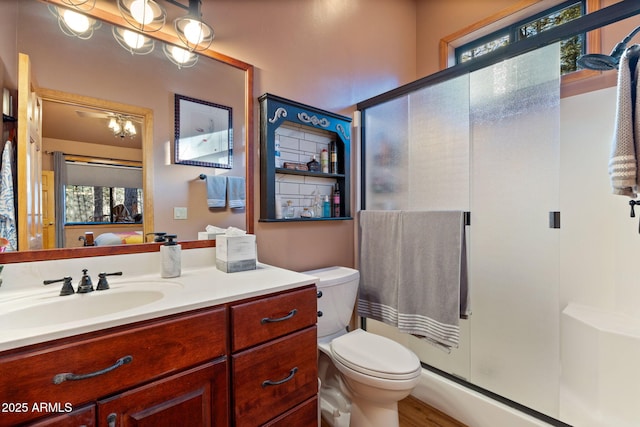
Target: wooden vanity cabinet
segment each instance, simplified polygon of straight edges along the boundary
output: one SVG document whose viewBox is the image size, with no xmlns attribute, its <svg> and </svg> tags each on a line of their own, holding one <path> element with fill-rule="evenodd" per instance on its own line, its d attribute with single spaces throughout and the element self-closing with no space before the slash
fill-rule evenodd
<svg viewBox="0 0 640 427">
<path fill-rule="evenodd" d="M 145 411 L 177 413 L 180 399 L 187 401 L 186 406 L 198 401 L 203 405 L 202 412 L 220 423 L 206 425 L 227 425 L 228 380 L 226 355 L 227 351 L 227 316 L 225 307 L 220 307 L 82 335 L 8 351 L 0 355 L 0 401 L 6 404 L 11 402 L 15 405 L 0 414 L 0 425 L 15 425 L 42 418 L 42 423 L 34 425 L 71 425 L 77 409 L 85 405 L 97 404 L 97 425 L 110 425 L 103 413 L 105 409 L 119 416 L 133 413 L 142 420 L 147 416 Z M 64 379 L 70 373 L 87 377 L 83 379 Z M 119 403 L 113 403 L 123 392 L 129 398 Z M 87 376 L 111 368 L 108 372 Z M 50 421 L 44 419 L 48 415 L 53 415 Z M 76 425 L 92 425 L 84 422 Z M 119 422 L 111 425 L 127 425 Z M 129 362 L 117 362 L 125 359 Z"/>
<path fill-rule="evenodd" d="M 117 427 L 230 426 L 308 426 L 317 424 L 317 378 L 316 287 L 310 286 L 209 308 L 0 352 L 0 402 L 19 405 L 0 413 L 0 426 L 26 425 L 43 427 L 94 426 Z M 68 373 L 79 375 L 94 374 L 82 379 L 69 378 Z M 33 405 L 41 405 L 44 410 L 36 412 Z"/>
<path fill-rule="evenodd" d="M 317 388 L 318 384 L 317 365 L 317 300 L 316 288 L 313 286 L 233 305 L 230 308 L 232 331 L 231 379 L 232 383 L 232 409 L 235 427 L 317 425 Z"/>
</svg>

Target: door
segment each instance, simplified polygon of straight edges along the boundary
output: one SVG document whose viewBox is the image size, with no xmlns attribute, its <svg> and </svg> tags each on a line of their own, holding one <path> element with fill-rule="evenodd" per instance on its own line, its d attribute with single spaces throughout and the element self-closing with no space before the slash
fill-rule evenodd
<svg viewBox="0 0 640 427">
<path fill-rule="evenodd" d="M 43 245 L 43 249 L 51 249 L 56 247 L 56 230 L 55 223 L 56 219 L 55 214 L 55 196 L 54 171 L 42 171 L 42 199 Z"/>
<path fill-rule="evenodd" d="M 18 142 L 17 157 L 18 219 L 18 250 L 42 249 L 42 230 L 41 173 L 42 119 L 41 115 L 42 107 L 42 100 L 36 95 L 37 85 L 31 74 L 31 66 L 29 56 L 21 53 L 19 57 L 18 82 Z"/>
</svg>

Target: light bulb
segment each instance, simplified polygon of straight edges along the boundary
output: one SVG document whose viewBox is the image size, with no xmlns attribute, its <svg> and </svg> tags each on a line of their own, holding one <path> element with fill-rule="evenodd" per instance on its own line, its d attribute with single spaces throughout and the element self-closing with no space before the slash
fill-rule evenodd
<svg viewBox="0 0 640 427">
<path fill-rule="evenodd" d="M 203 26 L 201 22 L 197 20 L 189 20 L 189 22 L 184 28 L 184 34 L 186 39 L 191 43 L 195 45 L 199 44 L 203 40 L 204 36 Z"/>
<path fill-rule="evenodd" d="M 90 27 L 90 23 L 89 19 L 85 16 L 81 14 L 71 10 L 65 10 L 63 13 L 63 18 L 65 23 L 69 28 L 75 32 L 80 34 L 84 33 L 88 31 Z"/>
<path fill-rule="evenodd" d="M 146 25 L 152 22 L 154 18 L 153 11 L 151 7 L 146 0 L 136 0 L 132 2 L 130 9 L 131 16 L 139 23 L 143 25 Z"/>
<path fill-rule="evenodd" d="M 190 58 L 192 54 L 188 51 L 179 47 L 175 46 L 172 46 L 170 50 L 171 50 L 172 57 L 179 63 L 182 64 L 186 63 Z"/>
<path fill-rule="evenodd" d="M 129 133 L 132 136 L 136 134 L 136 130 L 134 125 L 133 124 L 130 120 L 127 120 L 124 127 L 125 132 Z"/>
<path fill-rule="evenodd" d="M 139 49 L 144 45 L 145 41 L 145 37 L 138 33 L 133 31 L 128 30 L 124 30 L 122 34 L 122 38 L 123 38 L 127 45 L 134 49 Z"/>
</svg>

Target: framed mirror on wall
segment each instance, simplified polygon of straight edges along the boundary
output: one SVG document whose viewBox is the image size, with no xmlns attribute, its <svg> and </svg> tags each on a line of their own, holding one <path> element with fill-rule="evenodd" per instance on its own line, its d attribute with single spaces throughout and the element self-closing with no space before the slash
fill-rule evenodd
<svg viewBox="0 0 640 427">
<path fill-rule="evenodd" d="M 196 166 L 229 169 L 233 168 L 233 141 L 232 108 L 214 103 L 177 94 L 175 94 L 175 163 Z"/>
<path fill-rule="evenodd" d="M 195 67 L 177 67 L 164 57 L 163 44 L 180 44 L 171 27 L 152 34 L 157 48 L 147 55 L 135 55 L 121 48 L 113 38 L 111 27 L 126 25 L 111 1 L 100 1 L 89 14 L 103 22 L 90 39 L 83 40 L 62 34 L 48 7 L 67 7 L 62 0 L 41 1 L 33 0 L 2 2 L 0 10 L 17 15 L 15 51 L 0 51 L 2 59 L 9 58 L 21 51 L 29 55 L 39 88 L 49 88 L 55 92 L 150 109 L 154 115 L 145 118 L 144 125 L 138 123 L 138 135 L 145 134 L 142 150 L 142 170 L 144 183 L 152 183 L 144 194 L 144 232 L 165 231 L 177 234 L 185 247 L 210 245 L 214 243 L 194 241 L 207 224 L 224 225 L 226 221 L 233 221 L 227 224 L 253 231 L 253 156 L 252 107 L 253 66 L 210 49 L 200 52 Z M 204 170 L 194 171 L 190 164 L 171 161 L 175 150 L 173 138 L 175 133 L 174 110 L 175 94 L 196 96 L 207 102 L 213 101 L 227 135 L 227 160 L 212 161 L 222 166 L 221 173 L 245 178 L 247 207 L 243 210 L 212 212 L 206 208 L 206 188 L 197 177 Z M 106 254 L 157 251 L 157 245 L 144 243 L 136 245 L 72 248 L 5 253 L 0 256 L 0 263 Z M 173 221 L 173 206 L 189 206 L 189 221 Z M 107 125 L 99 119 L 85 117 L 81 120 Z M 179 14 L 181 10 L 168 8 L 168 13 Z M 105 111 L 115 111 L 112 107 L 98 106 Z M 45 39 L 51 41 L 46 47 L 40 42 Z M 64 100 L 75 105 L 78 100 Z M 44 159 L 52 156 L 43 152 Z M 75 148 L 70 154 L 78 154 Z M 216 77 L 212 84 L 211 75 Z"/>
</svg>

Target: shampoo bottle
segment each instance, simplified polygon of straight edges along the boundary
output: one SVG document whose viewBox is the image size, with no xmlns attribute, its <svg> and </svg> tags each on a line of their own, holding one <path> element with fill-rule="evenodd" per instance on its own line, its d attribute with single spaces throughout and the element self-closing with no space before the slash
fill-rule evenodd
<svg viewBox="0 0 640 427">
<path fill-rule="evenodd" d="M 333 193 L 333 209 L 332 216 L 335 217 L 340 217 L 341 207 L 341 201 L 339 185 L 336 181 Z"/>
<path fill-rule="evenodd" d="M 168 278 L 179 277 L 181 273 L 181 245 L 176 242 L 177 236 L 175 235 L 165 235 L 167 242 L 160 247 L 161 263 L 161 278 Z"/>
</svg>

